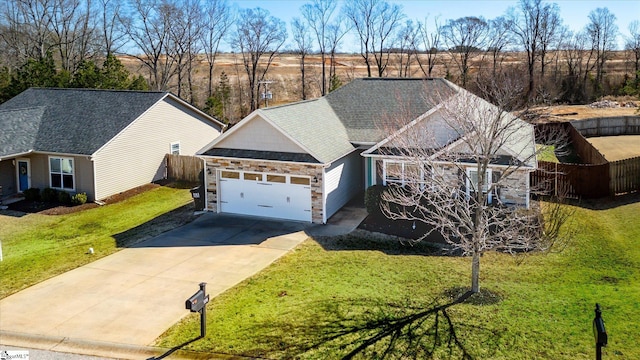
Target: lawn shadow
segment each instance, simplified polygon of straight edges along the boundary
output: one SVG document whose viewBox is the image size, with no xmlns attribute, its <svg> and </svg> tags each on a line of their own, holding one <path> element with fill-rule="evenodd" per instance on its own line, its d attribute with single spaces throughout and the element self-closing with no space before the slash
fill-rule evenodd
<svg viewBox="0 0 640 360">
<path fill-rule="evenodd" d="M 160 234 L 186 224 L 197 218 L 197 215 L 194 214 L 194 206 L 192 202 L 161 215 L 151 220 L 121 233 L 112 235 L 116 242 L 116 247 L 121 248 L 132 247 L 139 243 L 152 238 Z"/>
<path fill-rule="evenodd" d="M 158 360 L 163 359 L 171 355 L 177 351 L 190 344 L 203 338 L 202 336 L 199 336 L 195 338 L 185 342 L 170 349 L 168 351 L 161 355 L 154 357 L 149 358 L 146 360 Z"/>
<path fill-rule="evenodd" d="M 440 298 L 425 306 L 407 301 L 401 304 L 359 299 L 353 299 L 338 301 L 334 300 L 317 304 L 323 310 L 313 314 L 314 318 L 296 325 L 275 322 L 258 324 L 259 327 L 282 328 L 295 335 L 285 338 L 280 335 L 271 337 L 267 336 L 262 338 L 264 348 L 272 349 L 276 348 L 284 353 L 284 357 L 296 358 L 308 353 L 314 357 L 321 357 L 347 359 L 359 358 L 374 359 L 409 359 L 448 358 L 471 359 L 475 358 L 464 339 L 464 334 L 471 331 L 475 334 L 484 332 L 493 338 L 501 335 L 494 330 L 465 323 L 463 319 L 456 318 L 455 312 L 449 312 L 452 306 L 463 303 L 477 304 L 470 300 L 476 295 L 467 290 L 454 299 L 445 302 Z M 492 345 L 483 344 L 483 356 L 496 350 L 486 347 Z M 318 314 L 322 314 L 323 318 L 318 318 Z"/>
<path fill-rule="evenodd" d="M 618 207 L 631 204 L 640 202 L 640 192 L 637 192 L 620 195 L 594 199 L 566 200 L 567 204 L 592 210 L 607 210 Z"/>
<path fill-rule="evenodd" d="M 313 238 L 324 250 L 331 251 L 353 251 L 357 250 L 370 251 L 379 251 L 388 255 L 412 255 L 435 256 L 455 256 L 460 255 L 458 251 L 454 251 L 449 245 L 438 242 L 431 242 L 427 240 L 418 241 L 404 238 L 388 234 L 371 232 L 364 230 L 358 229 L 348 234 L 336 236 L 322 236 Z"/>
</svg>

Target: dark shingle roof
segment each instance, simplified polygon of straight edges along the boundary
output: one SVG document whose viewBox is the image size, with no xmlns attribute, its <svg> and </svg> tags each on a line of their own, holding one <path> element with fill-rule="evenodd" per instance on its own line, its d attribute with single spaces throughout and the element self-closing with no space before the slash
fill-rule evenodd
<svg viewBox="0 0 640 360">
<path fill-rule="evenodd" d="M 314 157 L 308 154 L 304 153 L 277 152 L 271 151 L 261 151 L 241 149 L 212 148 L 201 155 L 213 156 L 237 158 L 283 161 L 307 163 L 320 163 Z"/>
<path fill-rule="evenodd" d="M 111 90 L 71 89 L 58 89 L 30 88 L 0 106 L 0 157 L 31 150 L 36 151 L 75 154 L 91 155 L 156 103 L 169 93 L 163 92 L 123 91 Z"/>
<path fill-rule="evenodd" d="M 345 127 L 351 142 L 378 142 L 388 135 L 381 130 L 385 128 L 385 120 L 396 121 L 398 116 L 406 118 L 408 122 L 427 112 L 437 105 L 428 100 L 429 95 L 433 98 L 445 98 L 456 92 L 444 79 L 402 78 L 364 78 L 355 79 L 348 84 L 327 95 L 326 98 L 333 110 Z"/>
</svg>

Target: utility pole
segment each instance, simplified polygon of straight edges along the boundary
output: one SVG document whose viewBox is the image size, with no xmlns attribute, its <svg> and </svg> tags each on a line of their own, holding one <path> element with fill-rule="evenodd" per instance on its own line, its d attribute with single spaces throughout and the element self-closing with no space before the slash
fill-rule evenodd
<svg viewBox="0 0 640 360">
<path fill-rule="evenodd" d="M 272 98 L 272 93 L 268 91 L 268 85 L 274 82 L 271 80 L 263 80 L 258 82 L 260 85 L 264 84 L 264 89 L 261 95 L 264 100 L 265 104 L 265 108 L 268 107 L 268 100 Z"/>
</svg>

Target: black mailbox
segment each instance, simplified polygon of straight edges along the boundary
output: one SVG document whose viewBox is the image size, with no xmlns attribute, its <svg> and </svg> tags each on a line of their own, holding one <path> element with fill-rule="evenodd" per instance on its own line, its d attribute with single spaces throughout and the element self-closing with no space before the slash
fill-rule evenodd
<svg viewBox="0 0 640 360">
<path fill-rule="evenodd" d="M 593 323 L 593 329 L 596 345 L 596 346 L 600 347 L 607 346 L 608 338 L 603 318 L 601 316 L 601 312 L 600 305 L 596 303 L 595 316 Z"/>
<path fill-rule="evenodd" d="M 201 310 L 204 306 L 205 304 L 205 296 L 203 291 L 199 290 L 193 295 L 188 299 L 186 300 L 185 307 L 192 312 L 197 312 Z"/>
<path fill-rule="evenodd" d="M 200 283 L 200 289 L 185 302 L 185 308 L 193 312 L 200 312 L 209 301 L 209 296 L 205 294 L 205 287 L 206 283 Z"/>
</svg>

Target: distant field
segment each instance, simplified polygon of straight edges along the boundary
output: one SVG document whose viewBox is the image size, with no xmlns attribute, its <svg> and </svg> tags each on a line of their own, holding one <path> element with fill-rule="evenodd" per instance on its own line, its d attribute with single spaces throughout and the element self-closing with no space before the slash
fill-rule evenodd
<svg viewBox="0 0 640 360">
<path fill-rule="evenodd" d="M 614 136 L 594 137 L 586 139 L 600 151 L 608 161 L 615 161 L 640 156 L 640 135 L 623 135 L 619 136 Z"/>
</svg>

